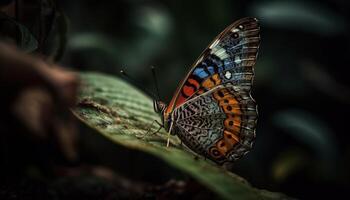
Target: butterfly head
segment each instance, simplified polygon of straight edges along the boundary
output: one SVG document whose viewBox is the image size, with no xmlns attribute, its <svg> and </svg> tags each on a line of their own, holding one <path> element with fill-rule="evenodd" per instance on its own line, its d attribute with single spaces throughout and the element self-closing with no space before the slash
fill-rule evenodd
<svg viewBox="0 0 350 200">
<path fill-rule="evenodd" d="M 166 108 L 167 110 L 167 106 L 164 102 L 157 100 L 155 100 L 153 101 L 154 111 L 157 113 L 161 116 L 163 126 L 164 125 L 166 125 L 166 123 L 164 123 L 164 115 Z"/>
<path fill-rule="evenodd" d="M 167 105 L 163 102 L 158 100 L 154 100 L 153 103 L 154 111 L 159 114 L 163 115 L 163 114 L 165 111 L 167 107 Z"/>
<path fill-rule="evenodd" d="M 171 126 L 172 121 L 171 117 L 168 116 L 166 112 L 168 105 L 163 102 L 158 100 L 155 100 L 153 101 L 154 111 L 157 113 L 161 116 L 163 126 L 166 131 L 169 131 L 169 129 Z"/>
</svg>

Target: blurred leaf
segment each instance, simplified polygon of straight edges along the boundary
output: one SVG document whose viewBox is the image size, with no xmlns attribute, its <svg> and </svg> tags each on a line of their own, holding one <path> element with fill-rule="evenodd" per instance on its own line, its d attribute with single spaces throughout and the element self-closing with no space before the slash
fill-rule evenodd
<svg viewBox="0 0 350 200">
<path fill-rule="evenodd" d="M 272 166 L 272 176 L 275 180 L 276 181 L 280 183 L 285 181 L 286 179 L 294 174 L 299 170 L 304 167 L 305 167 L 305 165 L 309 164 L 306 152 L 301 151 L 301 150 L 292 149 L 281 153 L 273 163 Z"/>
<path fill-rule="evenodd" d="M 37 49 L 38 47 L 38 42 L 28 29 L 24 26 L 18 23 L 15 24 L 17 24 L 21 34 L 21 39 L 19 45 L 20 48 L 26 52 L 31 52 Z"/>
<path fill-rule="evenodd" d="M 99 31 L 89 32 L 83 32 L 73 35 L 68 42 L 68 48 L 79 53 L 88 63 L 95 58 L 101 60 L 101 58 L 96 55 L 102 54 L 102 60 L 110 60 L 113 65 L 123 64 L 123 66 L 127 68 L 129 73 L 138 74 L 141 66 L 147 65 L 153 59 L 159 55 L 159 53 L 168 48 L 168 42 L 167 38 L 171 34 L 172 22 L 166 11 L 160 7 L 153 7 L 143 6 L 133 13 L 132 24 L 130 28 L 132 30 L 132 35 L 128 35 L 122 38 L 120 37 L 111 37 L 106 34 Z M 115 72 L 120 70 L 120 69 L 110 67 L 106 71 L 109 72 Z M 103 65 L 91 65 L 94 69 L 98 69 L 105 68 Z"/>
<path fill-rule="evenodd" d="M 144 6 L 139 9 L 138 8 L 135 14 L 136 18 L 134 18 L 135 22 L 134 23 L 138 25 L 141 28 L 148 34 L 150 34 L 159 37 L 163 37 L 167 35 L 171 29 L 171 25 L 172 25 L 170 18 L 165 10 L 160 8 L 147 6 Z"/>
<path fill-rule="evenodd" d="M 10 39 L 16 42 L 17 47 L 21 48 L 24 51 L 29 53 L 37 49 L 38 47 L 38 42 L 37 40 L 27 27 L 26 27 L 4 13 L 0 12 L 0 22 L 1 20 L 0 33 L 1 39 L 4 40 Z"/>
<path fill-rule="evenodd" d="M 66 46 L 67 42 L 68 24 L 68 19 L 66 15 L 61 11 L 57 10 L 54 15 L 54 17 L 51 30 L 48 32 L 47 37 L 46 45 L 43 47 L 45 50 L 46 54 L 48 54 L 52 60 L 57 61 L 61 59 L 64 53 Z"/>
<path fill-rule="evenodd" d="M 183 149 L 177 136 L 170 136 L 171 146 L 166 148 L 166 143 L 168 136 L 164 130 L 156 134 L 146 134 L 148 129 L 153 120 L 159 120 L 159 118 L 153 111 L 152 100 L 133 87 L 118 79 L 98 74 L 89 73 L 81 75 L 83 83 L 78 105 L 74 112 L 76 116 L 92 128 L 96 129 L 100 133 L 117 144 L 132 149 L 139 150 L 162 159 L 172 167 L 181 171 L 191 176 L 225 199 L 287 199 L 286 195 L 256 189 L 252 187 L 243 179 L 208 161 L 201 159 L 194 159 L 194 155 Z M 153 126 L 151 132 L 157 129 L 157 126 Z"/>
<path fill-rule="evenodd" d="M 111 57 L 109 58 L 114 59 L 118 52 L 116 47 L 112 41 L 103 35 L 102 34 L 94 33 L 81 33 L 79 34 L 73 35 L 70 39 L 68 44 L 70 48 L 80 50 L 92 49 L 103 52 L 106 56 L 107 57 Z"/>
<path fill-rule="evenodd" d="M 304 111 L 298 110 L 286 110 L 278 112 L 273 116 L 273 120 L 274 124 L 284 130 L 294 138 L 305 144 L 313 149 L 316 154 L 321 158 L 327 160 L 334 160 L 337 150 L 337 146 L 332 132 L 326 124 L 315 116 L 312 115 Z"/>
<path fill-rule="evenodd" d="M 300 76 L 301 76 L 299 67 L 294 67 L 298 64 L 295 64 L 295 56 L 285 55 L 279 54 L 277 57 L 274 50 L 270 51 L 265 51 L 263 56 L 259 57 L 255 69 L 256 75 L 256 79 L 255 83 L 257 87 L 264 87 L 268 87 L 269 92 L 273 93 L 279 96 L 284 95 L 288 96 L 291 98 L 295 97 L 302 98 L 311 91 Z M 270 48 L 275 49 L 271 43 Z M 258 88 L 257 91 L 260 89 Z"/>
<path fill-rule="evenodd" d="M 316 2 L 318 1 L 305 3 L 305 1 L 274 1 L 272 2 L 268 2 L 260 3 L 252 7 L 251 13 L 258 18 L 261 19 L 261 23 L 282 28 L 292 29 L 300 31 L 301 30 L 318 34 L 322 35 L 322 34 L 326 35 L 337 34 L 346 30 L 347 24 L 341 17 L 327 8 Z"/>
<path fill-rule="evenodd" d="M 305 80 L 306 80 L 311 83 L 312 86 L 322 92 L 332 97 L 344 102 L 350 103 L 350 89 L 344 85 L 340 83 L 322 68 L 321 66 L 309 61 L 308 61 L 301 63 L 301 70 L 302 70 L 301 74 Z"/>
</svg>

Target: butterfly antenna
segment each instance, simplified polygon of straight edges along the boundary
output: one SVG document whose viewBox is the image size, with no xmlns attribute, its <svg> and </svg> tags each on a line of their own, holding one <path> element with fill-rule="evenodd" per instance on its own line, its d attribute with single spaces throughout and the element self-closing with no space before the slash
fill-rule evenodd
<svg viewBox="0 0 350 200">
<path fill-rule="evenodd" d="M 158 84 L 157 78 L 155 70 L 155 67 L 153 66 L 151 66 L 151 69 L 153 78 L 156 91 L 157 96 L 157 100 L 160 100 L 160 96 Z"/>
<path fill-rule="evenodd" d="M 136 86 L 148 95 L 155 99 L 157 98 L 157 96 L 150 92 L 135 79 L 129 76 L 124 70 L 120 70 L 120 73 L 130 82 Z"/>
</svg>

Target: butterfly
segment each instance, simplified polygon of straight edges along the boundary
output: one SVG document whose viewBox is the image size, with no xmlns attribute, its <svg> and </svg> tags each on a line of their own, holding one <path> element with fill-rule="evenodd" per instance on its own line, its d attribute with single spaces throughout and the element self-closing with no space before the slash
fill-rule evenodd
<svg viewBox="0 0 350 200">
<path fill-rule="evenodd" d="M 252 147 L 256 135 L 255 132 L 257 121 L 257 105 L 251 95 L 251 91 L 254 75 L 254 66 L 256 62 L 260 41 L 260 29 L 257 18 L 248 17 L 236 21 L 219 34 L 202 53 L 193 65 L 187 75 L 178 87 L 172 99 L 168 105 L 163 102 L 158 100 L 154 100 L 154 110 L 161 115 L 163 126 L 168 133 L 173 135 L 177 135 L 184 144 L 192 151 L 219 164 L 223 164 L 227 162 L 232 162 L 240 158 L 248 152 Z"/>
</svg>

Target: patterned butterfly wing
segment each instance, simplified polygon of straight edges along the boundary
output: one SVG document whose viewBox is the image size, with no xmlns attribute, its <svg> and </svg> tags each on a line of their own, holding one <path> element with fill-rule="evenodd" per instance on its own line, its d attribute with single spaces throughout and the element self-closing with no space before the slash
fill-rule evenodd
<svg viewBox="0 0 350 200">
<path fill-rule="evenodd" d="M 177 90 L 164 115 L 165 118 L 170 115 L 172 123 L 170 132 L 177 134 L 187 147 L 199 154 L 204 156 L 220 164 L 237 160 L 251 149 L 255 134 L 257 111 L 255 102 L 251 96 L 251 87 L 254 75 L 254 71 L 253 67 L 256 61 L 260 41 L 258 21 L 254 18 L 244 18 L 234 23 L 225 29 L 203 52 Z"/>
<path fill-rule="evenodd" d="M 244 18 L 235 22 L 229 26 L 213 40 L 213 41 L 203 52 L 195 63 L 190 71 L 177 89 L 171 101 L 164 114 L 165 118 L 167 118 L 177 106 L 178 107 L 190 99 L 202 94 L 207 91 L 216 86 L 230 82 L 240 87 L 245 90 L 250 90 L 254 74 L 253 73 L 253 67 L 255 63 L 260 40 L 258 21 L 254 18 Z"/>
<path fill-rule="evenodd" d="M 185 145 L 195 152 L 220 164 L 237 160 L 251 149 L 255 134 L 256 121 L 257 117 L 256 105 L 249 92 L 238 86 L 233 86 L 230 82 L 216 87 L 202 94 L 191 99 L 175 109 L 172 115 L 173 121 L 173 130 L 179 137 Z"/>
</svg>

